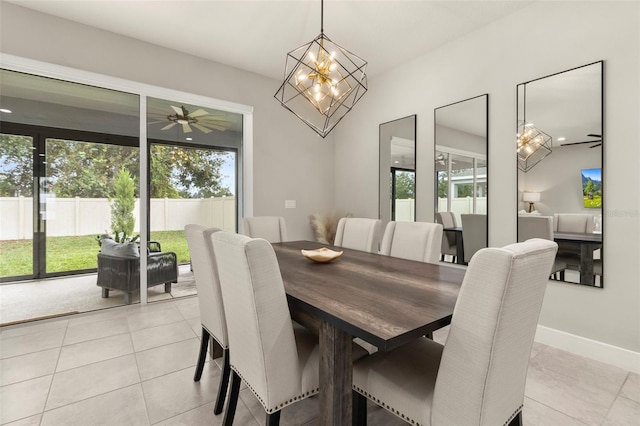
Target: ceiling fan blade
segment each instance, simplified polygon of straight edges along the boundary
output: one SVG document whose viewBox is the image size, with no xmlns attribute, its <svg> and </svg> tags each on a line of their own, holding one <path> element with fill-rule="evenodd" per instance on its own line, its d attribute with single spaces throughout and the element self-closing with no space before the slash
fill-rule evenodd
<svg viewBox="0 0 640 426">
<path fill-rule="evenodd" d="M 598 134 L 588 134 L 587 136 L 589 137 L 602 138 L 602 135 Z"/>
<path fill-rule="evenodd" d="M 224 131 L 230 128 L 230 123 L 214 122 L 206 122 L 204 123 L 202 122 L 197 123 L 204 127 L 211 129 L 215 129 L 217 130 Z"/>
<path fill-rule="evenodd" d="M 193 123 L 192 126 L 206 134 L 211 132 L 211 130 L 199 124 L 195 123 Z"/>
<path fill-rule="evenodd" d="M 171 107 L 176 113 L 177 114 L 181 116 L 183 115 L 183 110 L 181 108 L 171 105 Z"/>
<path fill-rule="evenodd" d="M 221 131 L 225 131 L 229 128 L 227 127 L 221 126 L 213 124 L 207 124 L 206 127 L 208 128 L 217 130 Z"/>
<path fill-rule="evenodd" d="M 601 142 L 601 140 L 594 140 L 592 141 L 585 141 L 569 143 L 562 144 L 559 146 L 566 146 L 577 145 L 581 144 L 594 143 Z"/>
<path fill-rule="evenodd" d="M 192 118 L 199 117 L 200 117 L 204 115 L 208 115 L 209 114 L 206 110 L 202 109 L 199 109 L 189 114 L 189 117 L 194 117 Z"/>
<path fill-rule="evenodd" d="M 226 121 L 212 120 L 213 121 L 203 120 L 198 120 L 198 123 L 205 126 L 212 126 L 214 125 L 228 128 L 232 126 L 231 122 Z"/>
<path fill-rule="evenodd" d="M 183 123 L 185 124 L 182 124 L 183 131 L 184 133 L 188 133 L 192 132 L 192 130 L 188 123 Z"/>
<path fill-rule="evenodd" d="M 600 143 L 598 143 L 595 145 L 589 147 L 590 149 L 593 148 L 597 147 L 602 145 L 601 141 Z"/>
<path fill-rule="evenodd" d="M 207 119 L 206 117 L 204 118 L 199 118 L 198 121 L 200 123 L 208 123 L 222 125 L 226 125 L 231 126 L 231 124 L 229 121 L 217 119 Z"/>
<path fill-rule="evenodd" d="M 165 119 L 163 120 L 161 120 L 149 122 L 146 124 L 151 125 L 162 123 L 166 123 L 168 121 Z"/>
<path fill-rule="evenodd" d="M 161 129 L 162 131 L 167 130 L 171 128 L 177 124 L 178 123 L 173 122 L 169 124 Z"/>
</svg>

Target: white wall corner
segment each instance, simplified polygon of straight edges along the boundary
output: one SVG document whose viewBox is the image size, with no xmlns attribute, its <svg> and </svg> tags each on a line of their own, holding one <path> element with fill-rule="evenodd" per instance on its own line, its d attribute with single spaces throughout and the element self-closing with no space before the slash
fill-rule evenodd
<svg viewBox="0 0 640 426">
<path fill-rule="evenodd" d="M 594 340 L 547 327 L 538 325 L 535 340 L 537 342 L 563 350 L 578 355 L 615 366 L 635 373 L 640 375 L 640 353 Z"/>
</svg>

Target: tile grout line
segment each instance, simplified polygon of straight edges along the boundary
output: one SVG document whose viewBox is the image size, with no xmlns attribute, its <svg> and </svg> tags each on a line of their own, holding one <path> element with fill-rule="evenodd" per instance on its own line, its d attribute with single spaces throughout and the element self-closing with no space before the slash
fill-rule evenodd
<svg viewBox="0 0 640 426">
<path fill-rule="evenodd" d="M 629 379 L 631 374 L 630 372 L 627 372 L 627 375 L 625 379 L 622 383 L 616 395 L 613 399 L 604 416 L 600 424 L 602 424 L 605 422 L 609 415 L 618 398 L 625 398 L 624 395 L 621 395 L 622 390 Z"/>
<path fill-rule="evenodd" d="M 525 397 L 530 399 L 543 406 L 551 410 L 562 414 L 586 426 L 587 426 L 587 423 L 583 422 L 582 420 L 578 419 L 571 415 L 548 405 L 533 398 L 525 395 Z M 527 415 L 526 414 L 526 410 L 525 412 L 523 408 L 523 416 Z"/>
<path fill-rule="evenodd" d="M 44 415 L 46 411 L 47 404 L 49 400 L 51 394 L 51 390 L 56 376 L 58 366 L 62 354 L 62 350 L 68 329 L 69 324 L 68 321 L 65 327 L 64 332 L 62 337 L 57 358 L 56 363 L 54 367 L 52 376 L 48 391 L 47 392 L 47 396 L 44 405 L 43 404 L 39 425 L 41 425 L 44 418 Z"/>
<path fill-rule="evenodd" d="M 129 329 L 129 336 L 131 343 L 133 351 L 134 358 L 136 365 L 136 369 L 138 376 L 138 383 L 137 383 L 140 387 L 141 392 L 144 405 L 146 418 L 147 420 L 147 424 L 151 424 L 150 420 L 149 409 L 146 398 L 144 390 L 143 383 L 140 373 L 140 367 L 138 363 L 138 358 L 137 354 L 138 352 L 135 347 L 135 345 L 133 341 L 131 328 L 127 318 L 127 326 Z"/>
</svg>

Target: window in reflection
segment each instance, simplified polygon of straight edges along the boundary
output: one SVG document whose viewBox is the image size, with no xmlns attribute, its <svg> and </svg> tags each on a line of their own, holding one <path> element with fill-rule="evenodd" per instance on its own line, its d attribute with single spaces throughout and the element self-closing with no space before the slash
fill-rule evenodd
<svg viewBox="0 0 640 426">
<path fill-rule="evenodd" d="M 436 171 L 438 186 L 438 199 L 437 212 L 451 212 L 455 215 L 457 223 L 461 223 L 461 214 L 477 213 L 486 214 L 487 198 L 487 184 L 486 159 L 474 153 L 468 153 L 464 154 L 449 152 L 446 147 L 440 147 L 436 152 Z"/>
</svg>

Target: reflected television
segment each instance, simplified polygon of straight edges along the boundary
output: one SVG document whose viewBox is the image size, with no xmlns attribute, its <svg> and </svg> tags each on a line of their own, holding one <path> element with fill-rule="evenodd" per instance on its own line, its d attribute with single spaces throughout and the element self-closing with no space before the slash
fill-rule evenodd
<svg viewBox="0 0 640 426">
<path fill-rule="evenodd" d="M 600 168 L 581 169 L 581 176 L 583 199 L 583 208 L 602 208 L 602 169 Z"/>
</svg>

